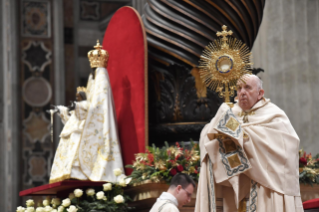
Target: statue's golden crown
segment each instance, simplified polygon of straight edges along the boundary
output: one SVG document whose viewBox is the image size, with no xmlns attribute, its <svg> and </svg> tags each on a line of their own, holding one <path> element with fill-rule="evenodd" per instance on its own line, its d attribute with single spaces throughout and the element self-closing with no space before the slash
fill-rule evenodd
<svg viewBox="0 0 319 212">
<path fill-rule="evenodd" d="M 79 86 L 78 88 L 77 86 L 77 92 L 85 92 L 86 94 L 86 88 L 84 87 Z"/>
<path fill-rule="evenodd" d="M 108 52 L 106 50 L 102 49 L 102 47 L 99 42 L 99 40 L 97 40 L 97 42 L 96 46 L 94 46 L 95 49 L 88 52 L 88 56 L 90 63 L 91 68 L 105 67 L 106 69 L 109 56 Z"/>
</svg>

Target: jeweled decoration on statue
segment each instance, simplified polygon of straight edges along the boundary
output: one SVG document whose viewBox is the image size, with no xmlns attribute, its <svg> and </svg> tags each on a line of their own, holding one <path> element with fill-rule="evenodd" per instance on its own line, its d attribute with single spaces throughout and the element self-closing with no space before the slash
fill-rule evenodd
<svg viewBox="0 0 319 212">
<path fill-rule="evenodd" d="M 251 52 L 248 46 L 247 47 L 245 43 L 235 38 L 229 36 L 233 34 L 231 30 L 227 32 L 227 26 L 223 25 L 222 27 L 223 31 L 215 34 L 221 38 L 217 39 L 210 43 L 205 48 L 199 62 L 200 75 L 204 82 L 210 89 L 215 90 L 218 94 L 220 98 L 224 98 L 224 102 L 231 104 L 230 97 L 233 97 L 235 92 L 237 82 L 240 77 L 245 74 L 251 74 Z"/>
<path fill-rule="evenodd" d="M 107 63 L 109 58 L 109 55 L 107 51 L 101 48 L 104 47 L 100 45 L 99 40 L 97 40 L 97 44 L 94 46 L 94 50 L 92 50 L 88 52 L 88 56 L 90 63 L 91 68 L 103 67 L 107 67 Z"/>
</svg>

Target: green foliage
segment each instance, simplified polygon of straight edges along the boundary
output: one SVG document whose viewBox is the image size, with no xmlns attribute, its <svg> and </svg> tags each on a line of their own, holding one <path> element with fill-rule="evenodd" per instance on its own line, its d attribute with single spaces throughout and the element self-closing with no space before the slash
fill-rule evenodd
<svg viewBox="0 0 319 212">
<path fill-rule="evenodd" d="M 305 184 L 305 185 L 309 184 L 309 185 L 313 186 L 313 184 L 319 184 L 319 154 L 315 155 L 317 156 L 312 157 L 311 154 L 312 153 L 308 154 L 301 149 L 299 152 L 299 172 L 300 172 L 299 176 L 299 180 L 300 184 Z"/>
</svg>

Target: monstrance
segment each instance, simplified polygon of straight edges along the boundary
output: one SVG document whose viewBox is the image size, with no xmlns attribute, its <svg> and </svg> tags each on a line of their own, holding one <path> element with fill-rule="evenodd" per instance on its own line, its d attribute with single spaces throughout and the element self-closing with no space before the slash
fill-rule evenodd
<svg viewBox="0 0 319 212">
<path fill-rule="evenodd" d="M 224 98 L 224 102 L 231 106 L 230 97 L 234 96 L 235 91 L 238 80 L 245 74 L 251 74 L 251 52 L 249 48 L 246 44 L 239 40 L 235 38 L 226 36 L 232 35 L 233 31 L 227 31 L 227 26 L 223 25 L 222 27 L 223 31 L 215 33 L 217 36 L 221 36 L 221 38 L 217 39 L 210 43 L 205 48 L 199 62 L 200 75 L 206 86 L 217 92 L 220 98 Z"/>
</svg>

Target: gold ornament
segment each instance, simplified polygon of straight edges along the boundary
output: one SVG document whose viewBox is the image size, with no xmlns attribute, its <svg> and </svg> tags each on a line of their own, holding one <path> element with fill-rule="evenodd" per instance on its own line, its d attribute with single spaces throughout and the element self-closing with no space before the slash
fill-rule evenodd
<svg viewBox="0 0 319 212">
<path fill-rule="evenodd" d="M 92 50 L 88 52 L 88 56 L 90 63 L 91 68 L 95 68 L 102 67 L 106 68 L 109 56 L 108 52 L 106 50 L 102 49 L 102 47 L 99 42 L 99 40 L 97 40 L 97 43 L 95 47 L 94 45 L 95 50 Z"/>
<path fill-rule="evenodd" d="M 182 154 L 182 150 L 179 149 L 181 148 L 171 146 L 168 150 L 170 151 L 173 156 L 174 154 L 174 157 L 176 157 Z"/>
<path fill-rule="evenodd" d="M 190 160 L 191 162 L 192 163 L 193 163 L 199 160 L 200 158 L 201 157 L 197 154 L 195 155 L 193 155 Z"/>
<path fill-rule="evenodd" d="M 86 88 L 84 87 L 79 86 L 78 88 L 77 86 L 77 93 L 81 92 L 85 92 L 86 94 Z"/>
<path fill-rule="evenodd" d="M 235 91 L 238 79 L 245 74 L 251 74 L 250 68 L 252 64 L 250 60 L 251 53 L 248 47 L 243 42 L 232 37 L 227 38 L 228 35 L 232 35 L 233 31 L 226 31 L 227 26 L 223 25 L 222 27 L 223 31 L 215 33 L 218 36 L 222 36 L 222 38 L 215 40 L 206 46 L 201 56 L 199 68 L 200 70 L 200 75 L 206 85 L 212 89 L 219 93 L 219 97 L 224 99 L 226 103 L 230 104 L 230 97 L 234 96 L 234 91 Z"/>
<path fill-rule="evenodd" d="M 155 168 L 161 170 L 165 170 L 168 168 L 165 166 L 165 162 L 161 160 L 157 161 L 159 162 L 155 162 Z"/>
<path fill-rule="evenodd" d="M 147 155 L 149 154 L 145 153 L 138 153 L 136 154 L 135 155 L 136 161 L 140 161 L 138 162 L 142 161 L 146 161 L 148 159 Z"/>
</svg>

